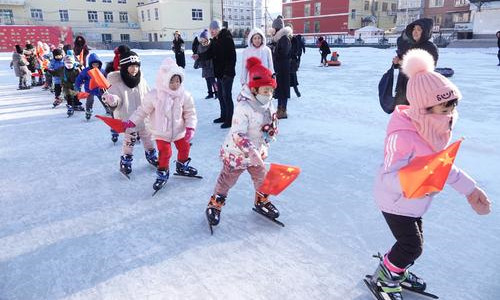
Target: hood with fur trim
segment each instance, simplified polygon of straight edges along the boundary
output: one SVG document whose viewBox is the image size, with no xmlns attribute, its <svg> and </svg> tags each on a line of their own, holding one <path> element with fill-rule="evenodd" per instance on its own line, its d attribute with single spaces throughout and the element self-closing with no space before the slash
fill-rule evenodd
<svg viewBox="0 0 500 300">
<path fill-rule="evenodd" d="M 272 37 L 272 41 L 274 42 L 278 42 L 281 37 L 285 36 L 289 36 L 290 39 L 293 35 L 293 30 L 291 27 L 287 26 L 285 26 L 285 27 L 281 29 Z"/>
</svg>

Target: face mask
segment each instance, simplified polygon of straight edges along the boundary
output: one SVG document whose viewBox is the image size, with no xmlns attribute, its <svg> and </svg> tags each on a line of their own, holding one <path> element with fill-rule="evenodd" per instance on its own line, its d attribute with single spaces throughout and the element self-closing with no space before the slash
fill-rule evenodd
<svg viewBox="0 0 500 300">
<path fill-rule="evenodd" d="M 255 97 L 259 103 L 261 103 L 263 105 L 268 104 L 272 99 L 272 95 L 265 95 L 257 94 Z"/>
</svg>

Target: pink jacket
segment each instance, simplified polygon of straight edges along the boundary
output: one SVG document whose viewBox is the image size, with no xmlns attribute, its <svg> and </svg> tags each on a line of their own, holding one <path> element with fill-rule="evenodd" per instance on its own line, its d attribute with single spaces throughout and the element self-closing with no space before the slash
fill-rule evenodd
<svg viewBox="0 0 500 300">
<path fill-rule="evenodd" d="M 170 142 L 176 141 L 184 137 L 186 132 L 186 127 L 196 129 L 197 120 L 193 97 L 187 92 L 183 90 L 179 92 L 179 97 L 173 97 L 167 93 L 159 92 L 156 88 L 145 95 L 142 105 L 138 108 L 130 118 L 133 123 L 138 124 L 142 122 L 149 115 L 149 123 L 145 123 L 147 127 L 152 134 L 154 139 L 158 139 Z"/>
<path fill-rule="evenodd" d="M 430 195 L 419 199 L 408 199 L 403 197 L 399 179 L 399 170 L 410 162 L 415 156 L 424 156 L 434 153 L 425 140 L 420 137 L 410 119 L 405 112 L 409 107 L 400 104 L 393 113 L 389 122 L 385 141 L 384 162 L 379 170 L 375 180 L 374 195 L 376 203 L 380 210 L 388 213 L 412 217 L 420 217 L 427 211 L 430 205 L 434 195 Z M 463 171 L 454 165 L 453 165 L 446 183 L 450 185 L 461 194 L 468 195 L 472 192 L 476 185 L 473 179 Z"/>
</svg>

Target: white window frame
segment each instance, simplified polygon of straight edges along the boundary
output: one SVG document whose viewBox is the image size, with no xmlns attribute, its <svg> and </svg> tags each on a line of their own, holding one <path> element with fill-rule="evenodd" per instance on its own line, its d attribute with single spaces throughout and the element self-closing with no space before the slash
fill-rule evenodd
<svg viewBox="0 0 500 300">
<path fill-rule="evenodd" d="M 321 14 L 321 2 L 318 2 L 314 3 L 314 16 L 320 16 Z"/>
<path fill-rule="evenodd" d="M 159 20 L 159 9 L 158 8 L 154 8 L 154 14 L 155 20 Z"/>
<path fill-rule="evenodd" d="M 103 12 L 104 18 L 104 22 L 107 23 L 113 23 L 113 12 L 111 11 L 105 11 Z"/>
<path fill-rule="evenodd" d="M 98 15 L 97 11 L 87 11 L 88 18 L 88 22 L 91 23 L 97 23 L 98 21 Z"/>
<path fill-rule="evenodd" d="M 31 18 L 35 21 L 43 21 L 43 13 L 42 9 L 32 9 L 30 10 L 31 14 Z"/>
<path fill-rule="evenodd" d="M 68 10 L 59 10 L 60 21 L 63 22 L 69 22 L 69 14 Z"/>
<path fill-rule="evenodd" d="M 128 12 L 124 11 L 126 12 L 120 11 L 119 14 L 119 22 L 122 23 L 128 23 Z"/>
<path fill-rule="evenodd" d="M 203 19 L 203 10 L 201 9 L 192 9 L 192 20 L 197 21 L 202 21 Z"/>
<path fill-rule="evenodd" d="M 123 42 L 130 42 L 130 34 L 120 34 L 120 41 Z M 129 38 L 124 38 L 127 37 Z"/>
</svg>

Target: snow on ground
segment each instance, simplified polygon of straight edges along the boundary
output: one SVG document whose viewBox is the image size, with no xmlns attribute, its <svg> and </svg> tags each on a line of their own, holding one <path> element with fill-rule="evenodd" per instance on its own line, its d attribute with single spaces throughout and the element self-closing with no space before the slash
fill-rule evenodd
<svg viewBox="0 0 500 300">
<path fill-rule="evenodd" d="M 64 108 L 51 109 L 52 95 L 38 87 L 27 91 L 16 91 L 17 81 L 9 67 L 10 53 L 0 53 L 0 287 L 0 299 L 371 299 L 362 281 L 363 276 L 373 272 L 377 263 L 370 255 L 389 248 L 394 240 L 372 198 L 372 185 L 377 166 L 382 162 L 384 133 L 388 117 L 378 105 L 377 81 L 389 66 L 395 49 L 340 48 L 342 67 L 318 68 L 320 57 L 316 49 L 308 49 L 302 61 L 299 79 L 302 98 L 292 97 L 289 103 L 289 119 L 281 121 L 279 140 L 272 145 L 268 161 L 301 166 L 302 173 L 294 184 L 274 200 L 287 227 L 281 228 L 252 212 L 253 190 L 250 178 L 246 173 L 231 191 L 220 223 L 211 237 L 203 214 L 221 166 L 217 153 L 226 133 L 211 121 L 218 116 L 219 106 L 216 100 L 205 100 L 205 83 L 188 57 L 186 85 L 196 100 L 199 122 L 191 153 L 193 166 L 198 168 L 204 179 L 171 178 L 165 188 L 152 199 L 151 194 L 156 171 L 146 164 L 141 144 L 135 150 L 132 179 L 126 179 L 117 171 L 121 145 L 112 145 L 107 127 L 95 117 L 86 123 L 82 112 L 68 119 Z M 447 187 L 424 217 L 425 241 L 424 253 L 412 269 L 427 280 L 429 289 L 445 299 L 499 299 L 500 285 L 497 274 L 500 266 L 500 213 L 494 202 L 491 215 L 481 217 L 472 212 L 465 198 Z M 455 68 L 453 80 L 463 92 L 464 98 L 458 107 L 461 114 L 454 137 L 466 136 L 456 163 L 470 173 L 495 201 L 500 197 L 498 180 L 500 137 L 499 69 L 496 65 L 495 49 L 441 49 L 439 66 Z M 143 71 L 148 82 L 153 86 L 159 64 L 167 56 L 173 56 L 170 51 L 139 51 L 143 59 Z M 239 60 L 233 91 L 234 97 L 239 91 Z M 98 51 L 107 60 L 111 60 L 111 51 Z M 96 101 L 94 110 L 102 114 L 103 108 Z M 418 299 L 410 294 L 404 299 Z"/>
</svg>

